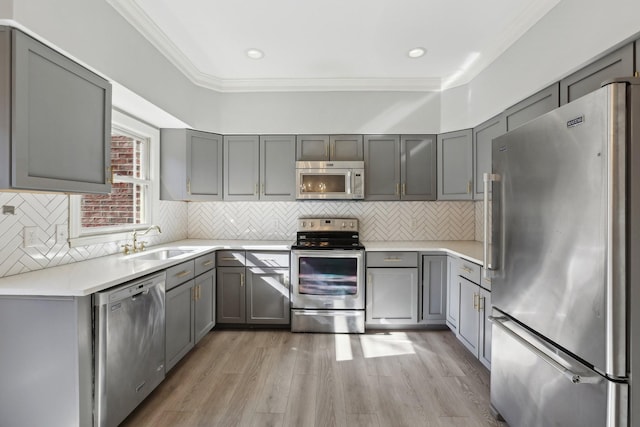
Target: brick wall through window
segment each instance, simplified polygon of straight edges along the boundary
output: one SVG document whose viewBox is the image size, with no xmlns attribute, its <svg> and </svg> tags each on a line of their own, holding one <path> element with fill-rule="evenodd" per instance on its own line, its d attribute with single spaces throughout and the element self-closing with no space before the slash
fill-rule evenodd
<svg viewBox="0 0 640 427">
<path fill-rule="evenodd" d="M 142 156 L 143 144 L 131 137 L 120 135 L 113 135 L 111 143 L 111 164 L 113 169 L 114 181 L 111 193 L 104 195 L 83 195 L 81 202 L 81 223 L 83 228 L 133 224 L 141 223 L 141 185 L 129 182 L 117 182 L 117 176 L 122 176 L 140 178 L 143 173 L 141 160 Z"/>
</svg>

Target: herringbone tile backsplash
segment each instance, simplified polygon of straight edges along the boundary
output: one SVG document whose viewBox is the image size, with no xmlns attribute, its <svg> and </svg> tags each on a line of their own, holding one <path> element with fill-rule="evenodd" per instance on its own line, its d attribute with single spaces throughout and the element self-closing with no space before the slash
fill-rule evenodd
<svg viewBox="0 0 640 427">
<path fill-rule="evenodd" d="M 298 217 L 316 216 L 355 217 L 360 220 L 361 239 L 367 241 L 410 240 L 481 240 L 481 204 L 472 202 L 318 202 L 314 201 L 296 202 L 231 202 L 189 203 L 160 201 L 160 210 L 155 222 L 162 227 L 162 234 L 144 239 L 151 245 L 189 238 L 220 239 L 279 240 L 294 242 Z M 0 206 L 15 206 L 15 215 L 0 215 L 0 277 L 12 275 L 117 253 L 122 242 L 118 242 L 71 248 L 65 243 L 55 241 L 56 224 L 67 228 L 69 219 L 69 200 L 67 195 L 58 195 L 0 192 Z M 23 233 L 26 226 L 37 226 L 38 245 L 25 249 Z"/>
<path fill-rule="evenodd" d="M 190 203 L 188 207 L 189 224 L 188 233 L 191 238 L 263 240 L 294 240 L 297 224 L 297 218 L 317 216 L 326 217 L 354 217 L 360 220 L 361 239 L 367 241 L 412 240 L 475 240 L 476 210 L 473 202 L 325 202 L 305 201 L 303 202 L 226 202 Z"/>
<path fill-rule="evenodd" d="M 15 215 L 0 215 L 0 277 L 12 275 L 117 253 L 122 242 L 117 242 L 71 248 L 64 242 L 56 242 L 56 224 L 68 228 L 69 216 L 69 200 L 67 195 L 34 194 L 28 193 L 0 193 L 0 206 L 15 206 Z M 158 216 L 155 222 L 161 226 L 163 233 L 157 236 L 145 236 L 145 240 L 151 245 L 183 239 L 187 237 L 187 226 L 188 220 L 186 202 L 161 202 Z M 33 247 L 24 247 L 23 229 L 28 226 L 35 226 L 37 230 L 37 244 Z"/>
</svg>

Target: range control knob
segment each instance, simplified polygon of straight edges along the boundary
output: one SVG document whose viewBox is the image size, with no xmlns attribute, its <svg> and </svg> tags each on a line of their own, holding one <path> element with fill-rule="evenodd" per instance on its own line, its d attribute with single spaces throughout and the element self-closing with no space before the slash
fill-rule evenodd
<svg viewBox="0 0 640 427">
<path fill-rule="evenodd" d="M 346 228 L 346 224 L 347 223 L 343 222 L 342 221 L 341 228 Z"/>
</svg>

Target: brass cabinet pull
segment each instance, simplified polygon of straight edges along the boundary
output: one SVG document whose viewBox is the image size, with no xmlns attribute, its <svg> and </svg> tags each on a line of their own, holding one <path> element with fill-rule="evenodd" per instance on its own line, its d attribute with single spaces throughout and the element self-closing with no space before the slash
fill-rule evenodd
<svg viewBox="0 0 640 427">
<path fill-rule="evenodd" d="M 240 274 L 240 286 L 243 287 L 244 285 L 244 274 Z"/>
<path fill-rule="evenodd" d="M 400 184 L 398 183 L 397 182 L 396 187 L 395 195 L 399 195 L 400 191 Z"/>
<path fill-rule="evenodd" d="M 191 192 L 191 183 L 190 179 L 188 179 L 187 184 L 187 192 L 190 196 Z"/>
<path fill-rule="evenodd" d="M 209 260 L 205 262 L 201 265 L 205 266 L 205 267 L 213 264 L 213 261 L 211 260 Z"/>
<path fill-rule="evenodd" d="M 259 185 L 257 182 L 255 185 L 254 195 L 258 195 L 259 191 Z"/>
<path fill-rule="evenodd" d="M 388 262 L 398 262 L 402 261 L 402 258 L 394 257 L 388 257 L 383 259 L 385 260 L 383 261 Z"/>
<path fill-rule="evenodd" d="M 470 274 L 473 270 L 470 268 L 466 266 L 462 266 L 461 269 L 463 271 Z"/>
<path fill-rule="evenodd" d="M 402 195 L 406 195 L 406 183 L 402 183 Z"/>
<path fill-rule="evenodd" d="M 106 180 L 108 184 L 113 184 L 114 178 L 114 173 L 113 168 L 114 167 L 110 166 L 106 168 L 106 171 L 108 176 Z"/>
<path fill-rule="evenodd" d="M 474 310 L 479 311 L 479 294 L 475 293 L 473 295 L 473 306 Z"/>
<path fill-rule="evenodd" d="M 329 158 L 329 147 L 327 144 L 325 147 L 325 157 Z"/>
<path fill-rule="evenodd" d="M 479 304 L 478 311 L 480 312 L 485 310 L 485 303 L 486 297 L 483 297 L 479 298 Z"/>
<path fill-rule="evenodd" d="M 237 259 L 234 257 L 222 257 L 221 259 L 225 261 L 234 261 Z"/>
<path fill-rule="evenodd" d="M 179 278 L 187 276 L 191 274 L 191 272 L 187 270 L 185 270 L 181 272 L 176 274 L 175 276 Z"/>
<path fill-rule="evenodd" d="M 467 194 L 470 194 L 472 190 L 472 182 L 470 181 L 468 181 L 467 188 Z"/>
<path fill-rule="evenodd" d="M 265 195 L 265 185 L 263 182 L 261 185 L 261 194 L 264 195 Z"/>
</svg>

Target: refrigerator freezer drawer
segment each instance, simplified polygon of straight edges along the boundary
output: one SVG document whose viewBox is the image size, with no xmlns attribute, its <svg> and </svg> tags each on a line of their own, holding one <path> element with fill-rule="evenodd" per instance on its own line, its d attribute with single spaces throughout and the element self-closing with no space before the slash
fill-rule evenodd
<svg viewBox="0 0 640 427">
<path fill-rule="evenodd" d="M 491 384 L 491 405 L 507 422 L 511 427 L 545 427 L 549 426 L 576 427 L 591 426 L 624 427 L 628 426 L 627 401 L 628 387 L 626 383 L 612 382 L 596 373 L 558 349 L 554 348 L 512 322 L 513 321 L 494 320 L 492 345 L 494 349 L 492 357 Z"/>
</svg>

